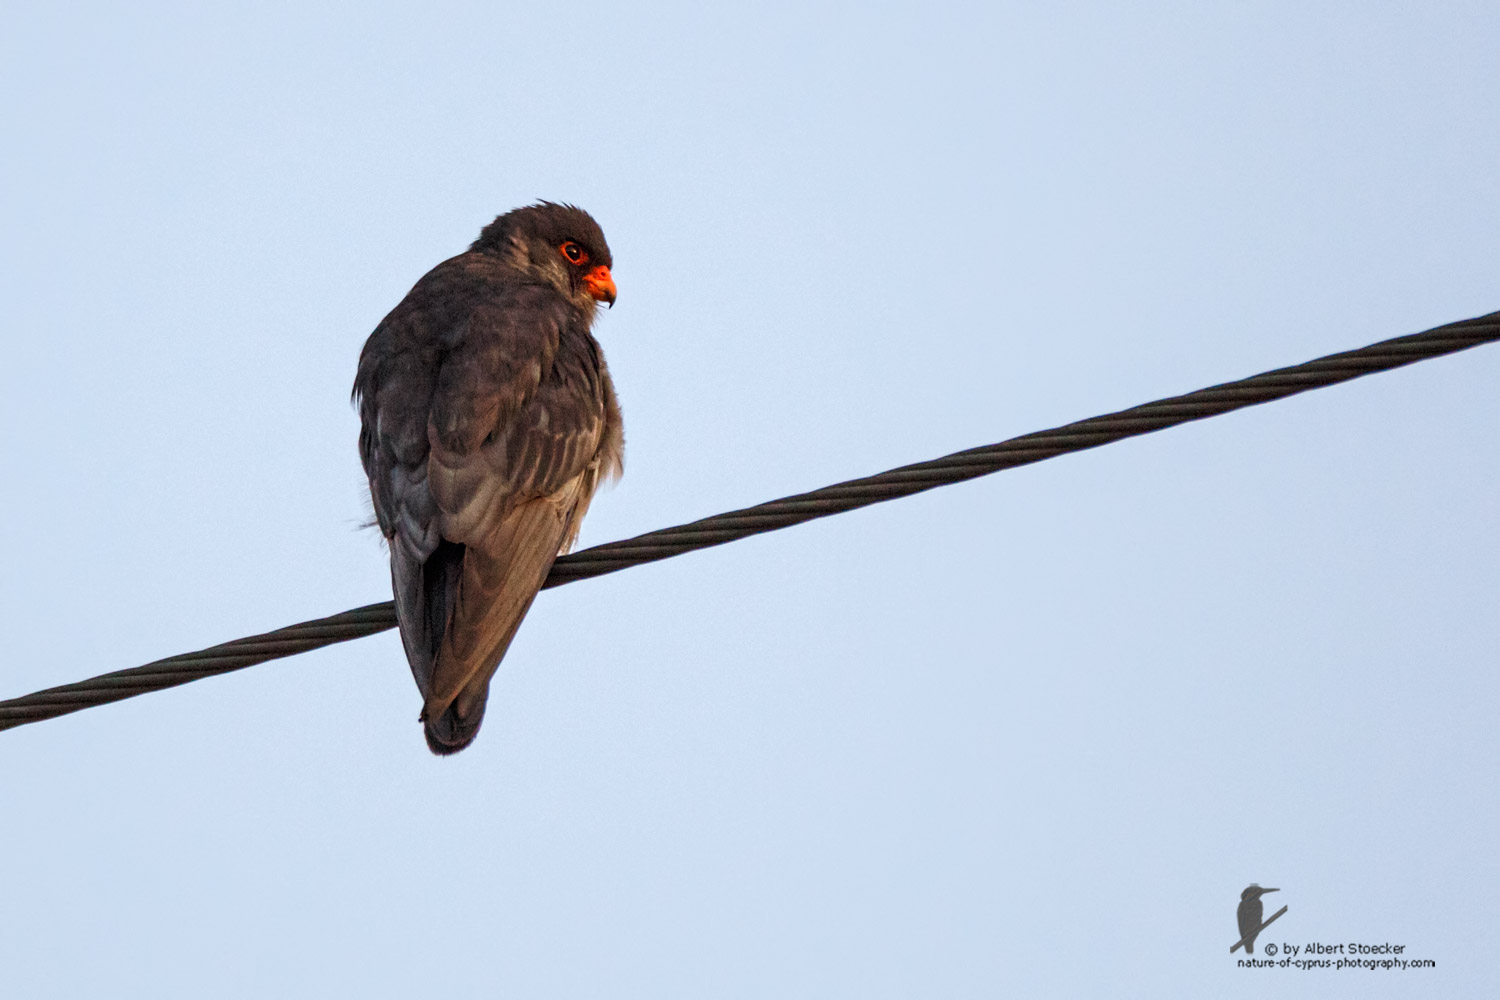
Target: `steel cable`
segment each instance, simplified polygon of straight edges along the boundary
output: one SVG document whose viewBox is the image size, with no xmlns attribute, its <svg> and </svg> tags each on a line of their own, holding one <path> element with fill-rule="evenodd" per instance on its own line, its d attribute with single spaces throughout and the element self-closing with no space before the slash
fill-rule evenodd
<svg viewBox="0 0 1500 1000">
<path fill-rule="evenodd" d="M 789 526 L 1247 407 L 1500 340 L 1500 311 L 1246 378 L 931 460 L 587 549 L 558 559 L 544 585 L 549 588 Z M 100 676 L 0 702 L 0 729 L 8 729 L 395 628 L 394 604 L 383 602 Z"/>
</svg>

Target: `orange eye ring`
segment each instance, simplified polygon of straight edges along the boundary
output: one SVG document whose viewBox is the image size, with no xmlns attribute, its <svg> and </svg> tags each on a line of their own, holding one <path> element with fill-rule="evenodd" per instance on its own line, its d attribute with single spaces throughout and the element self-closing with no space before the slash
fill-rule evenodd
<svg viewBox="0 0 1500 1000">
<path fill-rule="evenodd" d="M 589 258 L 587 252 L 575 242 L 570 240 L 562 243 L 559 249 L 564 258 L 574 265 L 581 265 L 587 262 Z"/>
</svg>

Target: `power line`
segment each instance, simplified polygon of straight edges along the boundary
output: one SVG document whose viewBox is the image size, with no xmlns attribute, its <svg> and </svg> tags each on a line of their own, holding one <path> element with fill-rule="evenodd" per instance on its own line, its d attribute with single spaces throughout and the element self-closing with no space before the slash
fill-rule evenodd
<svg viewBox="0 0 1500 1000">
<path fill-rule="evenodd" d="M 900 468 L 580 551 L 558 559 L 543 587 L 553 587 L 901 497 L 1293 395 L 1500 340 L 1500 311 L 1254 376 Z M 0 731 L 395 628 L 394 604 L 383 602 L 100 676 L 0 702 Z"/>
</svg>

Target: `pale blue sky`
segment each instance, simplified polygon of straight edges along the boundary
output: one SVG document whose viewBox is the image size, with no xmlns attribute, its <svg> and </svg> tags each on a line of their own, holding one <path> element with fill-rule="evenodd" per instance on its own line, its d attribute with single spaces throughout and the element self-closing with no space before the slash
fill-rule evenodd
<svg viewBox="0 0 1500 1000">
<path fill-rule="evenodd" d="M 543 594 L 498 675 L 481 739 L 457 759 L 431 758 L 415 721 L 419 702 L 394 633 L 0 734 L 0 966 L 15 997 L 513 996 L 532 997 L 1453 996 L 1494 990 L 1500 538 L 1500 348 L 1491 348 Z M 0 698 L 390 597 L 384 552 L 368 530 L 348 391 L 363 338 L 427 268 L 463 248 L 495 214 L 541 196 L 585 205 L 610 235 L 621 299 L 597 329 L 621 392 L 628 442 L 625 480 L 595 502 L 582 541 L 591 545 L 1500 308 L 1500 7 L 1474 4 L 624 6 L 94 6 L 10 12 L 0 39 L 0 270 L 8 316 L 0 386 L 5 655 Z M 1274 941 L 1393 941 L 1439 965 L 1429 972 L 1246 972 L 1229 957 L 1238 892 L 1250 881 L 1282 887 Z"/>
</svg>

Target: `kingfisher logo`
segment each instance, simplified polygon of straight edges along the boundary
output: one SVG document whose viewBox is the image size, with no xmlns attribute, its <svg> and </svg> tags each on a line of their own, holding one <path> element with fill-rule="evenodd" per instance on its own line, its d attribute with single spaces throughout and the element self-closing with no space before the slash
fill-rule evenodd
<svg viewBox="0 0 1500 1000">
<path fill-rule="evenodd" d="M 1264 906 L 1261 898 L 1264 894 L 1281 891 L 1276 888 L 1263 888 L 1253 883 L 1243 890 L 1236 914 L 1240 938 L 1230 949 L 1231 954 L 1243 947 L 1248 955 L 1254 955 L 1256 938 L 1268 926 L 1287 912 L 1288 907 L 1284 905 L 1268 919 L 1263 920 Z"/>
<path fill-rule="evenodd" d="M 1326 969 L 1337 973 L 1343 970 L 1391 970 L 1402 971 L 1436 968 L 1436 962 L 1432 959 L 1407 957 L 1407 945 L 1402 943 L 1316 940 L 1287 941 L 1284 936 L 1264 941 L 1259 956 L 1256 945 L 1263 931 L 1289 911 L 1285 904 L 1267 919 L 1263 897 L 1281 890 L 1250 884 L 1242 892 L 1235 912 L 1239 938 L 1230 948 L 1231 956 L 1242 948 L 1245 954 L 1235 960 L 1236 967 L 1248 969 L 1265 970 L 1294 968 L 1300 970 Z"/>
</svg>

